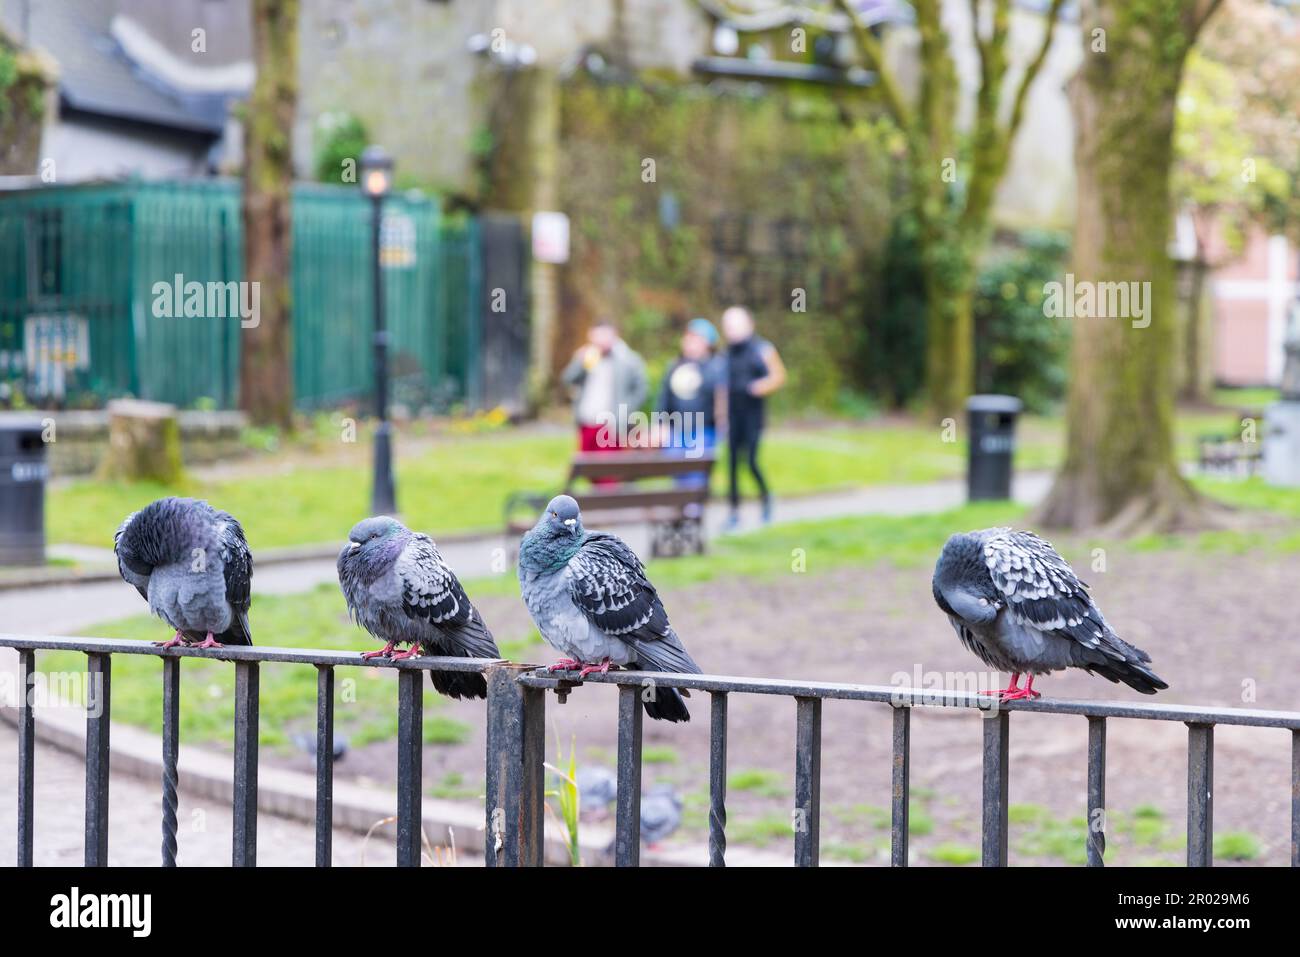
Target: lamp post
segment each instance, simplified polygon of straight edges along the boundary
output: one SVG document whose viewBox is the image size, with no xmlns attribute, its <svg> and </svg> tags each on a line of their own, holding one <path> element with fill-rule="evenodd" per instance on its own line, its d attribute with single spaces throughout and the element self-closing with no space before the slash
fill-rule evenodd
<svg viewBox="0 0 1300 957">
<path fill-rule="evenodd" d="M 388 419 L 388 336 L 386 324 L 383 268 L 381 260 L 381 229 L 384 198 L 391 189 L 394 162 L 381 146 L 371 145 L 364 150 L 360 159 L 362 191 L 370 198 L 372 211 L 372 268 L 373 272 L 375 412 L 378 420 L 374 442 L 374 471 L 371 506 L 372 514 L 396 514 L 396 506 L 391 447 L 391 425 Z"/>
</svg>

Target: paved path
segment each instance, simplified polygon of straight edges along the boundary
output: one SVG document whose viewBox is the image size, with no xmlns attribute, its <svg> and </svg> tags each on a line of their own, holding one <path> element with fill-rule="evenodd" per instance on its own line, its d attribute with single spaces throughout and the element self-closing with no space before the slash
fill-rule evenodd
<svg viewBox="0 0 1300 957">
<path fill-rule="evenodd" d="M 84 761 L 56 748 L 41 746 L 36 757 L 36 795 L 34 863 L 40 866 L 80 866 L 84 859 Z M 111 785 L 109 841 L 110 866 L 158 866 L 161 859 L 161 785 L 126 775 L 114 773 Z M 177 862 L 183 866 L 227 866 L 231 863 L 232 821 L 229 806 L 211 800 L 191 798 L 182 791 L 180 798 Z M 314 862 L 314 830 L 310 825 L 262 813 L 258 820 L 258 864 L 265 866 L 311 866 Z M 0 774 L 0 867 L 12 867 L 16 859 L 16 775 Z M 334 862 L 342 867 L 361 864 L 364 836 L 336 828 L 334 839 Z M 389 866 L 396 860 L 393 842 L 376 835 L 364 850 L 367 866 Z M 0 720 L 0 766 L 9 767 L 18 745 L 15 728 Z"/>
<path fill-rule="evenodd" d="M 56 586 L 0 592 L 0 630 L 16 633 L 75 635 L 94 623 L 144 612 L 144 606 L 134 590 L 117 581 Z M 877 486 L 837 493 L 780 500 L 775 508 L 775 521 L 779 523 L 871 514 L 906 516 L 957 508 L 966 500 L 963 481 L 951 481 L 895 486 Z M 255 573 L 255 592 L 263 594 L 290 594 L 337 581 L 333 559 L 261 566 Z M 507 542 L 498 535 L 472 541 L 448 542 L 439 547 L 462 578 L 482 577 L 503 570 Z M 1017 502 L 1036 504 L 1046 493 L 1051 479 L 1047 473 L 1022 473 L 1017 479 L 1014 491 Z M 641 555 L 648 553 L 648 537 L 643 525 L 619 526 L 618 531 Z M 711 537 L 719 534 L 728 514 L 725 504 L 716 502 L 706 513 Z M 757 505 L 749 504 L 742 508 L 742 531 L 759 527 Z"/>
</svg>

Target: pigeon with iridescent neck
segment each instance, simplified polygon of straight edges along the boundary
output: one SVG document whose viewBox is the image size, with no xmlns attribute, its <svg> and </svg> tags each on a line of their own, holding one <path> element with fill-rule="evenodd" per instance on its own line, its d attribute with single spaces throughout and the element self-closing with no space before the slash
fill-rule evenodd
<svg viewBox="0 0 1300 957">
<path fill-rule="evenodd" d="M 625 542 L 610 533 L 585 531 L 576 500 L 563 494 L 553 499 L 520 544 L 518 570 L 523 598 L 543 638 L 565 656 L 551 670 L 578 668 L 580 677 L 615 666 L 647 672 L 701 673 L 669 622 L 664 607 L 639 558 Z M 641 696 L 648 716 L 669 721 L 689 721 L 689 713 L 678 689 L 655 685 Z"/>
</svg>

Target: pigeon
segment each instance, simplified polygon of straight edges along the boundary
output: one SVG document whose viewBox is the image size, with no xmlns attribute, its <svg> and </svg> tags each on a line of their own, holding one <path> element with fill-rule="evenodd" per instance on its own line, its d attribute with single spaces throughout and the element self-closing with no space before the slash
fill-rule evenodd
<svg viewBox="0 0 1300 957">
<path fill-rule="evenodd" d="M 681 822 L 682 816 L 683 800 L 669 783 L 660 783 L 642 794 L 640 816 L 641 840 L 651 849 L 676 831 Z"/>
<path fill-rule="evenodd" d="M 617 799 L 617 781 L 615 773 L 606 767 L 594 765 L 578 769 L 576 777 L 576 785 L 584 808 L 602 812 Z"/>
<path fill-rule="evenodd" d="M 932 589 L 936 603 L 945 612 L 962 643 L 989 666 L 1012 673 L 1009 688 L 988 692 L 1004 700 L 1041 697 L 1033 688 L 1034 677 L 1069 667 L 1078 667 L 1116 683 L 1122 682 L 1142 693 L 1152 694 L 1169 686 L 1150 669 L 1150 655 L 1118 637 L 1089 596 L 1088 588 L 1048 542 L 1032 533 L 1001 527 L 953 535 L 946 543 L 934 571 Z M 1027 686 L 1018 688 L 1019 675 L 1028 674 Z"/>
<path fill-rule="evenodd" d="M 385 657 L 400 660 L 422 654 L 442 656 L 497 659 L 501 657 L 491 633 L 429 536 L 410 531 L 393 517 L 379 516 L 363 520 L 353 528 L 337 559 L 339 581 L 349 612 L 356 623 L 387 644 L 381 650 L 363 653 L 362 658 Z M 488 692 L 483 674 L 429 671 L 434 689 L 452 698 L 485 698 Z M 409 650 L 393 653 L 396 645 L 410 643 Z"/>
<path fill-rule="evenodd" d="M 252 556 L 240 523 L 228 513 L 212 508 L 206 501 L 168 496 L 128 515 L 114 535 L 114 550 L 122 579 L 134 586 L 149 604 L 151 612 L 176 630 L 173 639 L 154 643 L 166 649 L 180 645 L 202 648 L 252 644 L 248 615 L 251 599 Z"/>
<path fill-rule="evenodd" d="M 666 611 L 639 558 L 625 542 L 610 533 L 585 531 L 576 501 L 566 494 L 553 498 L 533 528 L 524 535 L 519 550 L 518 572 L 523 598 L 542 636 L 565 657 L 548 669 L 552 671 L 580 668 L 579 678 L 617 666 L 649 672 L 701 673 L 699 669 L 668 621 Z M 669 687 L 658 687 L 642 699 L 648 716 L 674 722 L 689 721 L 689 713 L 682 698 L 684 693 Z"/>
</svg>

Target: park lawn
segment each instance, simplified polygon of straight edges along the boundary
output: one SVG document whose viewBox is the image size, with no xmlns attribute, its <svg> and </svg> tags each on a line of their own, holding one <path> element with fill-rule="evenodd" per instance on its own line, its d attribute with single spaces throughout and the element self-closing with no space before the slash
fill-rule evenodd
<svg viewBox="0 0 1300 957">
<path fill-rule="evenodd" d="M 51 488 L 46 509 L 50 541 L 111 547 L 113 532 L 127 514 L 162 496 L 176 494 L 200 497 L 240 518 L 253 550 L 341 541 L 354 523 L 367 515 L 370 490 L 370 449 L 359 444 L 348 463 L 313 467 L 310 461 L 275 471 L 253 462 L 246 474 L 207 480 L 190 478 L 175 486 L 83 480 Z M 503 430 L 488 434 L 440 438 L 416 453 L 397 456 L 397 485 L 403 520 L 410 526 L 435 536 L 500 528 L 506 496 L 514 490 L 555 491 L 563 484 L 574 442 L 568 433 Z M 964 468 L 964 443 L 943 441 L 939 429 L 894 422 L 869 425 L 774 429 L 763 451 L 763 465 L 778 494 L 804 494 L 876 484 L 922 482 L 959 476 Z M 1027 453 L 1040 462 L 1050 452 L 1043 444 L 1031 444 Z M 725 489 L 725 467 L 715 470 L 715 487 L 720 495 Z"/>
<path fill-rule="evenodd" d="M 46 512 L 50 542 L 111 547 L 113 533 L 126 515 L 159 497 L 175 494 L 200 497 L 240 518 L 253 550 L 339 542 L 354 523 L 368 514 L 371 466 L 369 445 L 358 443 L 316 464 L 310 456 L 287 460 L 283 470 L 267 466 L 275 460 L 257 459 L 231 469 L 229 477 L 207 479 L 189 478 L 174 486 L 82 480 L 50 488 Z M 505 499 L 513 490 L 548 491 L 561 487 L 574 444 L 568 431 L 500 430 L 476 435 L 449 435 L 415 445 L 415 450 L 404 455 L 398 439 L 397 480 L 403 519 L 409 526 L 438 536 L 500 528 Z M 944 429 L 905 419 L 878 419 L 867 423 L 775 426 L 763 448 L 762 464 L 777 495 L 802 495 L 874 485 L 919 483 L 960 477 L 966 466 L 965 426 L 958 428 L 956 441 L 945 441 Z M 1062 440 L 1061 420 L 1026 415 L 1020 425 L 1015 467 L 1025 470 L 1050 469 L 1059 463 Z M 1210 410 L 1181 415 L 1178 421 L 1179 453 L 1185 459 L 1194 455 L 1196 436 L 1209 432 L 1235 432 L 1238 427 L 1232 412 Z M 714 492 L 725 495 L 725 461 L 714 471 Z M 751 491 L 749 475 L 742 469 L 742 490 Z"/>
<path fill-rule="evenodd" d="M 970 504 L 947 512 L 910 516 L 858 516 L 778 525 L 749 534 L 723 537 L 712 544 L 709 554 L 652 562 L 649 574 L 666 596 L 721 579 L 742 579 L 751 583 L 773 582 L 794 572 L 817 574 L 848 566 L 868 568 L 881 564 L 927 573 L 946 539 L 953 532 L 1004 524 L 1020 525 L 1027 511 L 1022 505 L 995 502 Z M 257 635 L 269 636 L 262 644 L 359 651 L 375 644 L 349 621 L 338 587 L 326 584 L 298 595 L 256 597 L 253 612 Z M 260 740 L 272 747 L 287 747 L 295 734 L 313 734 L 315 709 L 315 670 L 273 662 L 262 667 Z M 366 668 L 340 672 L 339 732 L 356 745 L 394 737 L 396 689 L 391 672 Z M 233 715 L 233 668 L 226 662 L 188 659 L 183 666 L 185 695 L 199 693 L 209 699 L 206 708 L 182 708 L 182 738 L 189 743 L 228 742 Z M 125 655 L 114 658 L 114 719 L 158 731 L 161 711 L 160 663 L 150 656 Z M 1132 542 L 1132 547 L 1150 550 L 1185 548 L 1238 552 L 1247 549 L 1300 550 L 1300 534 L 1291 528 L 1209 533 L 1192 536 L 1152 536 Z M 1253 481 L 1204 483 L 1208 492 L 1225 496 L 1242 507 L 1271 509 L 1286 517 L 1300 518 L 1300 494 L 1284 494 Z M 150 616 L 140 615 L 92 626 L 85 633 L 107 637 L 155 641 L 168 636 L 168 629 Z M 447 701 L 431 692 L 426 694 L 425 741 L 450 743 L 462 741 L 469 729 L 461 722 L 437 712 Z M 470 596 L 518 599 L 518 583 L 513 572 L 465 581 Z M 534 628 L 518 633 L 497 633 L 504 656 L 526 659 L 539 640 Z M 41 669 L 75 671 L 84 668 L 84 654 L 66 652 L 42 652 Z"/>
</svg>

